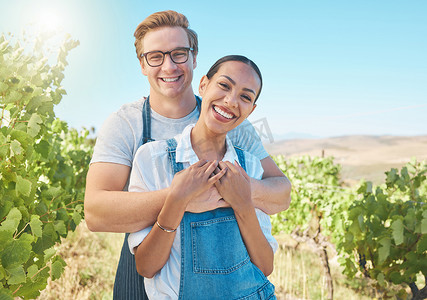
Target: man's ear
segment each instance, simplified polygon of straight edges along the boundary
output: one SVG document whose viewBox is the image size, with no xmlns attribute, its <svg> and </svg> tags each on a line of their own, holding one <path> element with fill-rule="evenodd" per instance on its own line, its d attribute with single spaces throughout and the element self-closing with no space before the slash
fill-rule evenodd
<svg viewBox="0 0 427 300">
<path fill-rule="evenodd" d="M 205 74 L 201 79 L 199 85 L 199 94 L 203 99 L 203 95 L 205 91 L 207 85 L 209 81 L 209 80 Z"/>
<path fill-rule="evenodd" d="M 147 76 L 146 67 L 144 63 L 144 59 L 142 58 L 141 57 L 140 62 L 141 70 L 143 75 Z"/>
<path fill-rule="evenodd" d="M 197 66 L 197 58 L 196 60 L 197 57 L 198 56 L 193 54 L 193 71 Z"/>
</svg>

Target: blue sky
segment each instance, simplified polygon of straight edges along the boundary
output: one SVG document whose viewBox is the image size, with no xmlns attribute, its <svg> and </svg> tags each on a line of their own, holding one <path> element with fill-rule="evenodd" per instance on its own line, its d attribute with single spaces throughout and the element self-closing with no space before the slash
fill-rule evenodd
<svg viewBox="0 0 427 300">
<path fill-rule="evenodd" d="M 290 133 L 322 137 L 354 134 L 393 135 L 419 135 L 427 133 L 427 1 L 396 1 L 392 0 L 362 1 L 243 1 L 167 1 L 57 0 L 53 1 L 0 0 L 0 32 L 13 32 L 18 38 L 23 28 L 35 28 L 41 19 L 55 19 L 58 27 L 80 41 L 80 45 L 70 52 L 63 85 L 68 93 L 56 109 L 57 116 L 68 122 L 71 127 L 100 127 L 109 114 L 116 110 L 124 103 L 134 101 L 149 93 L 148 83 L 142 74 L 135 54 L 133 33 L 137 25 L 152 12 L 169 9 L 177 10 L 188 17 L 191 28 L 198 32 L 200 52 L 193 82 L 195 92 L 201 77 L 219 57 L 229 54 L 243 54 L 254 60 L 263 72 L 264 87 L 256 109 L 249 119 L 255 123 L 261 120 L 267 122 L 276 140 Z"/>
</svg>

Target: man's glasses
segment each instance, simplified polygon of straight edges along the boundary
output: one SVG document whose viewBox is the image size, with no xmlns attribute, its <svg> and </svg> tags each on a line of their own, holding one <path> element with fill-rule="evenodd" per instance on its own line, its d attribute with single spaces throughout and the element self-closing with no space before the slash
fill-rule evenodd
<svg viewBox="0 0 427 300">
<path fill-rule="evenodd" d="M 147 52 L 142 54 L 141 57 L 145 57 L 147 64 L 152 67 L 157 67 L 163 64 L 166 53 L 167 55 L 168 53 L 172 61 L 176 64 L 181 64 L 187 62 L 189 55 L 189 51 L 193 51 L 193 48 L 184 47 L 180 47 L 170 51 L 165 52 L 159 51 L 155 51 Z"/>
</svg>

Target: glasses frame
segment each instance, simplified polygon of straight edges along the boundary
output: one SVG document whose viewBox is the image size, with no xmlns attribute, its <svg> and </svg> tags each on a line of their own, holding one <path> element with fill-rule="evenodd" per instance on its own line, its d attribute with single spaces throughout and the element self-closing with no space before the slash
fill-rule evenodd
<svg viewBox="0 0 427 300">
<path fill-rule="evenodd" d="M 156 67 L 160 66 L 164 63 L 165 57 L 168 54 L 172 61 L 173 62 L 176 64 L 182 64 L 187 62 L 189 57 L 189 52 L 192 51 L 190 52 L 194 51 L 194 49 L 190 47 L 180 47 L 173 49 L 174 50 L 164 52 L 159 50 L 155 51 L 151 51 L 144 53 L 141 54 L 141 58 L 144 57 L 148 65 L 152 67 Z M 171 54 L 173 52 L 177 50 L 187 50 L 187 58 L 185 61 L 181 62 L 176 62 Z M 163 55 L 162 60 L 160 64 L 153 65 L 149 63 L 147 56 L 148 54 L 152 54 L 150 53 L 160 53 Z"/>
</svg>

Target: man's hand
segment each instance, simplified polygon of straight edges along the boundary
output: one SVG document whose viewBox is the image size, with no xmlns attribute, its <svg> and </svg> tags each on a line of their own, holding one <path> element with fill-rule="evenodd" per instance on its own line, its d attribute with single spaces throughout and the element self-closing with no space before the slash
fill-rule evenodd
<svg viewBox="0 0 427 300">
<path fill-rule="evenodd" d="M 197 213 L 213 210 L 220 207 L 228 207 L 230 206 L 222 197 L 218 192 L 217 188 L 213 185 L 209 190 L 201 194 L 195 198 L 191 199 L 187 206 L 186 211 Z"/>
</svg>

